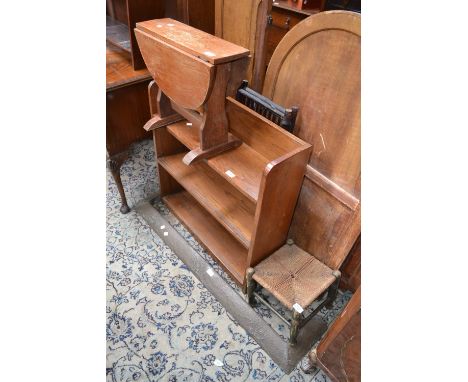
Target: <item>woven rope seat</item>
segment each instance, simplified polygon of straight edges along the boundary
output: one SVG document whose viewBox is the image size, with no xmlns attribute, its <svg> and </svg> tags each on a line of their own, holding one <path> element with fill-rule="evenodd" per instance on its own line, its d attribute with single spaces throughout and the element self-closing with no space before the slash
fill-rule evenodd
<svg viewBox="0 0 468 382">
<path fill-rule="evenodd" d="M 288 244 L 283 246 L 255 267 L 255 272 L 253 275 L 253 279 L 264 288 L 274 295 L 281 303 L 289 309 L 292 309 L 294 304 L 298 304 L 304 309 L 317 299 L 336 279 L 332 270 L 313 256 L 295 245 L 296 244 Z"/>
</svg>

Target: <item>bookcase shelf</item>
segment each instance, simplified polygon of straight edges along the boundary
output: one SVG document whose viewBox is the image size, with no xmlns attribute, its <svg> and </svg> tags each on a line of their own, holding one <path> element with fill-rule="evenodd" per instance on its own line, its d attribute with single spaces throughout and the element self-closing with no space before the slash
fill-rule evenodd
<svg viewBox="0 0 468 382">
<path fill-rule="evenodd" d="M 106 41 L 113 45 L 118 47 L 129 53 L 131 58 L 133 69 L 138 70 L 144 69 L 145 65 L 138 46 L 136 40 L 133 30 L 137 22 L 150 19 L 164 17 L 165 13 L 165 1 L 159 0 L 107 0 L 106 7 Z"/>
<path fill-rule="evenodd" d="M 131 53 L 131 49 L 130 34 L 128 26 L 106 15 L 106 40 L 110 43 L 130 53 Z"/>
<path fill-rule="evenodd" d="M 242 284 L 247 263 L 247 259 L 248 251 L 227 231 L 186 191 L 182 191 L 164 197 L 163 200 L 177 217 L 203 246 L 234 279 L 237 283 Z"/>
<path fill-rule="evenodd" d="M 202 162 L 188 166 L 183 163 L 182 159 L 186 153 L 181 153 L 159 158 L 159 164 L 186 190 L 227 230 L 247 249 L 250 245 L 254 222 L 255 205 L 241 194 L 227 182 L 210 168 L 207 164 Z"/>
<path fill-rule="evenodd" d="M 223 153 L 206 161 L 207 164 L 216 172 L 224 178 L 245 196 L 255 203 L 257 203 L 262 175 L 265 168 L 269 161 L 246 144 L 242 144 L 238 149 L 229 151 Z M 188 148 L 192 150 L 199 147 L 199 130 L 198 128 L 183 121 L 168 126 L 168 131 Z"/>
</svg>

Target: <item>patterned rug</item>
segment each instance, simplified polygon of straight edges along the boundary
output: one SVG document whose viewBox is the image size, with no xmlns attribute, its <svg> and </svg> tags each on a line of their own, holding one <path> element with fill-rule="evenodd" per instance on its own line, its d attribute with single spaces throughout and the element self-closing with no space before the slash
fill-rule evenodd
<svg viewBox="0 0 468 382">
<path fill-rule="evenodd" d="M 320 371 L 310 375 L 303 374 L 300 363 L 288 376 L 281 370 L 190 271 L 150 228 L 140 216 L 133 211 L 126 215 L 119 213 L 120 199 L 111 174 L 107 170 L 107 305 L 106 309 L 107 319 L 106 333 L 107 339 L 107 381 L 169 381 L 173 382 L 210 381 L 230 382 L 243 381 L 300 381 L 329 382 L 328 378 Z M 122 167 L 122 179 L 130 208 L 141 200 L 157 194 L 159 187 L 155 166 L 152 141 L 144 141 L 133 146 L 129 159 Z M 174 227 L 213 268 L 240 294 L 239 289 L 199 245 L 163 204 L 156 199 L 154 205 Z M 352 295 L 347 292 L 340 293 L 331 310 L 322 309 L 320 316 L 329 324 L 342 309 Z M 284 324 L 265 307 L 257 305 L 256 310 L 282 337 L 287 336 L 288 331 Z M 272 305 L 281 308 L 272 296 L 263 295 Z"/>
</svg>

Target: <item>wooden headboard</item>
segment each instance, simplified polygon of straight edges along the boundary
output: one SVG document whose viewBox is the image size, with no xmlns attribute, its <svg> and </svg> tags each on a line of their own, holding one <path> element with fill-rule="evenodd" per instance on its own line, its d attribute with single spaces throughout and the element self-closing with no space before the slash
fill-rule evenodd
<svg viewBox="0 0 468 382">
<path fill-rule="evenodd" d="M 263 95 L 282 105 L 295 105 L 300 107 L 293 133 L 311 144 L 313 148 L 289 233 L 298 246 L 309 252 L 333 269 L 339 269 L 360 233 L 361 179 L 360 138 L 360 54 L 360 14 L 343 11 L 330 11 L 311 16 L 295 26 L 282 40 L 274 52 L 266 75 Z"/>
</svg>

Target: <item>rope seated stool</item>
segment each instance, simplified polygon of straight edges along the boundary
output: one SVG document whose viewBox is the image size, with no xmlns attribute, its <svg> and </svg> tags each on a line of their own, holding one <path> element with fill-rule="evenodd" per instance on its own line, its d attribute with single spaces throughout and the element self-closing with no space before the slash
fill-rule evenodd
<svg viewBox="0 0 468 382">
<path fill-rule="evenodd" d="M 267 306 L 290 327 L 290 334 L 289 343 L 295 346 L 299 329 L 318 313 L 323 306 L 330 307 L 337 295 L 341 273 L 328 267 L 313 256 L 295 245 L 292 240 L 288 239 L 287 244 L 280 248 L 270 256 L 253 268 L 248 268 L 246 272 L 246 298 L 249 304 L 253 305 L 255 298 Z M 256 283 L 270 292 L 282 304 L 291 311 L 292 318 L 290 323 L 255 291 Z M 320 304 L 304 319 L 303 312 L 314 302 L 324 297 L 326 291 L 326 296 Z"/>
</svg>

